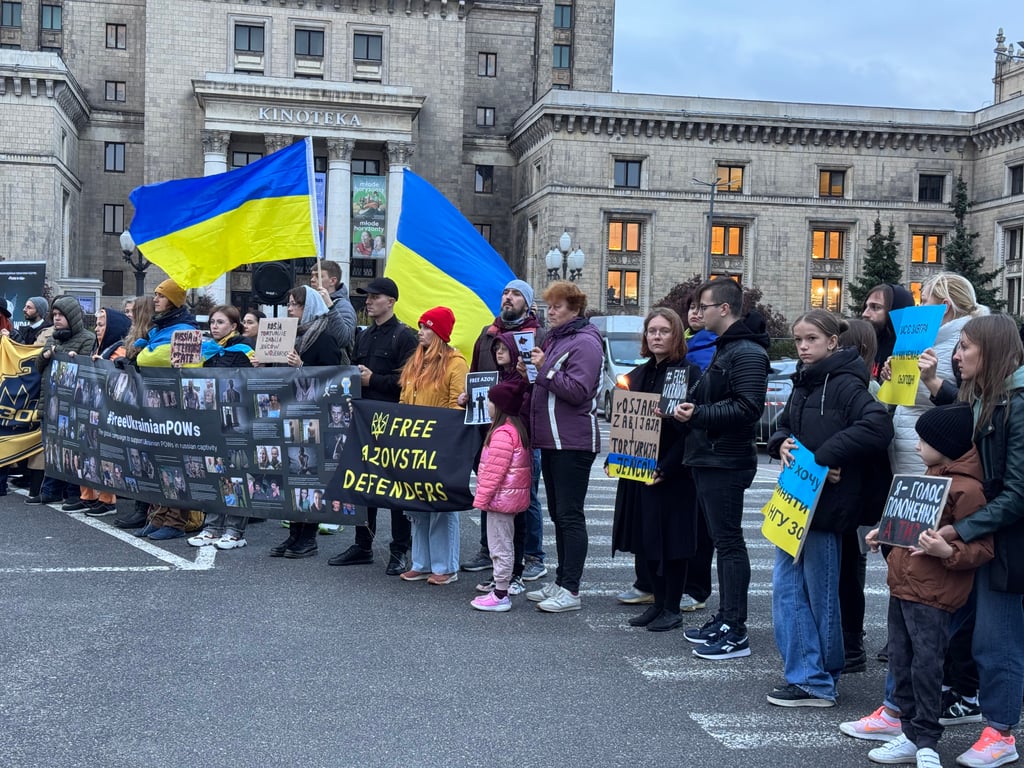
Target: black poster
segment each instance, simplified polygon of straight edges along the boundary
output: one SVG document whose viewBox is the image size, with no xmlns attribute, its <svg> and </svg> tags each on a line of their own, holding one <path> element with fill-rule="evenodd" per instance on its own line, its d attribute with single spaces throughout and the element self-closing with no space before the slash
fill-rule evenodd
<svg viewBox="0 0 1024 768">
<path fill-rule="evenodd" d="M 888 498 L 878 528 L 878 539 L 880 543 L 903 547 L 916 547 L 921 533 L 925 530 L 935 528 L 945 505 L 952 479 L 948 477 L 917 475 L 894 475 Z"/>
</svg>

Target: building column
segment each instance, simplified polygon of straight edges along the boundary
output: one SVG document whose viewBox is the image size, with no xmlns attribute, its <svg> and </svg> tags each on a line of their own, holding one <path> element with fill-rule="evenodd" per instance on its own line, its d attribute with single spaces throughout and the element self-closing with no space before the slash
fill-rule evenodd
<svg viewBox="0 0 1024 768">
<path fill-rule="evenodd" d="M 325 235 L 325 258 L 337 263 L 341 270 L 341 281 L 350 288 L 351 244 L 351 159 L 355 144 L 355 140 L 342 138 L 336 139 L 327 139 L 329 161 L 328 168 Z"/>
<path fill-rule="evenodd" d="M 388 255 L 396 240 L 398 223 L 402 204 L 403 178 L 403 171 L 407 167 L 414 152 L 414 144 L 407 142 L 388 141 L 386 148 L 389 162 L 388 168 L 387 197 L 387 226 L 386 237 Z"/>
<path fill-rule="evenodd" d="M 230 139 L 230 132 L 202 129 L 201 135 L 204 157 L 204 176 L 210 176 L 226 172 L 228 168 L 227 155 Z M 227 274 L 225 273 L 205 288 L 215 305 L 230 303 L 227 288 Z"/>
<path fill-rule="evenodd" d="M 287 134 L 274 134 L 268 133 L 264 134 L 265 148 L 265 153 L 268 155 L 290 146 L 294 140 L 294 136 Z"/>
</svg>

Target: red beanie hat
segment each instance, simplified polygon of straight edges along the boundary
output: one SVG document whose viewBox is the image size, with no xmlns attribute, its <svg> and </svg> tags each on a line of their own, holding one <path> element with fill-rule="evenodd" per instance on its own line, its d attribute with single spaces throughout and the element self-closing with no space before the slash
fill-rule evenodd
<svg viewBox="0 0 1024 768">
<path fill-rule="evenodd" d="M 427 327 L 446 343 L 450 342 L 452 331 L 455 324 L 455 316 L 451 309 L 441 306 L 426 310 L 419 319 L 419 325 Z"/>
</svg>

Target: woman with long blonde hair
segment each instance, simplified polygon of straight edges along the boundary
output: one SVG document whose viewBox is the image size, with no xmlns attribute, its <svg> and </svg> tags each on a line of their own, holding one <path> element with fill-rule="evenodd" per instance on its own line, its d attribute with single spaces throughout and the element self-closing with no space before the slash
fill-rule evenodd
<svg viewBox="0 0 1024 768">
<path fill-rule="evenodd" d="M 147 337 L 151 326 L 155 309 L 153 297 L 148 295 L 136 297 L 133 304 L 132 321 L 130 328 L 124 339 L 124 344 L 126 356 L 129 360 L 135 360 L 141 348 L 134 345 L 137 340 Z"/>
</svg>

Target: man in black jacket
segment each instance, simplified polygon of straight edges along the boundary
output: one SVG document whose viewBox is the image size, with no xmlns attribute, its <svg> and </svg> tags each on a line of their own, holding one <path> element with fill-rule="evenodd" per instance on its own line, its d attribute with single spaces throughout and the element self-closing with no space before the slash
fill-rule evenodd
<svg viewBox="0 0 1024 768">
<path fill-rule="evenodd" d="M 696 645 L 693 654 L 706 659 L 728 659 L 750 655 L 746 626 L 750 565 L 742 529 L 744 491 L 753 483 L 758 462 L 754 430 L 763 412 L 769 366 L 767 350 L 769 342 L 763 318 L 755 312 L 741 318 L 742 288 L 730 278 L 717 278 L 701 286 L 697 293 L 706 329 L 717 335 L 716 352 L 708 368 L 690 390 L 689 400 L 678 406 L 673 416 L 693 428 L 687 438 L 684 463 L 691 468 L 698 499 L 717 553 L 720 597 L 719 612 L 701 628 L 685 630 L 685 638 Z"/>
<path fill-rule="evenodd" d="M 364 289 L 357 289 L 358 293 L 366 295 L 366 313 L 374 322 L 356 337 L 352 363 L 359 367 L 363 398 L 398 403 L 400 394 L 399 380 L 402 367 L 415 350 L 418 343 L 417 334 L 394 316 L 394 307 L 399 295 L 397 285 L 390 278 L 376 278 Z M 373 562 L 372 546 L 376 531 L 377 508 L 371 507 L 368 511 L 368 526 L 356 526 L 355 544 L 328 561 L 330 565 L 345 565 L 368 564 Z M 411 545 L 411 524 L 401 509 L 392 509 L 390 555 L 386 573 L 397 576 L 407 570 L 406 555 Z"/>
<path fill-rule="evenodd" d="M 881 370 L 892 353 L 896 337 L 896 332 L 890 317 L 891 311 L 916 305 L 911 292 L 899 284 L 879 284 L 869 291 L 861 317 L 870 322 L 876 331 L 877 347 L 875 360 L 871 375 L 876 380 L 881 381 Z"/>
</svg>

